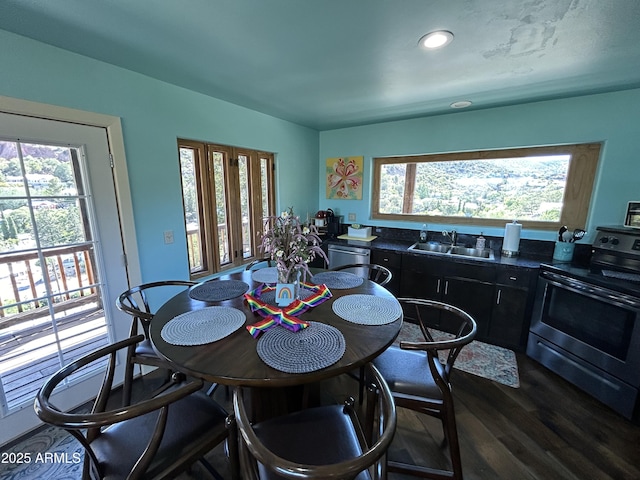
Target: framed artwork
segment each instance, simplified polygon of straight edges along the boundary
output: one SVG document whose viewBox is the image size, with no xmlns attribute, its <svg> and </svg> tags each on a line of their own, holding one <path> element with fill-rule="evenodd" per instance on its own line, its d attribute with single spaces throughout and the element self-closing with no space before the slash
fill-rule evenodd
<svg viewBox="0 0 640 480">
<path fill-rule="evenodd" d="M 331 199 L 354 200 L 362 200 L 362 189 L 364 157 L 362 156 L 352 157 L 328 158 L 326 161 L 326 172 L 327 176 L 326 187 L 326 198 Z"/>
</svg>

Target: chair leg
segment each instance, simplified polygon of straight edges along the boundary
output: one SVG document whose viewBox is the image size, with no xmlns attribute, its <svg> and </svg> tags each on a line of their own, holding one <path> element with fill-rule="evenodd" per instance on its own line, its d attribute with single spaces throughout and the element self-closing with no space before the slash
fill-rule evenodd
<svg viewBox="0 0 640 480">
<path fill-rule="evenodd" d="M 379 392 L 375 384 L 369 384 L 366 393 L 366 400 L 364 412 L 363 432 L 364 432 L 366 442 L 371 446 L 373 443 L 373 435 L 375 424 L 375 416 L 379 393 Z M 362 398 L 360 402 L 362 404 Z"/>
<path fill-rule="evenodd" d="M 134 370 L 134 364 L 128 360 L 125 369 L 123 386 L 122 395 L 122 402 L 123 406 L 129 406 L 131 401 L 132 389 Z"/>
<path fill-rule="evenodd" d="M 241 480 L 239 453 L 239 439 L 237 426 L 234 414 L 227 416 L 226 427 L 228 431 L 227 444 L 227 453 L 229 460 L 231 475 L 232 480 Z"/>
<path fill-rule="evenodd" d="M 451 463 L 452 464 L 453 478 L 457 480 L 462 480 L 462 467 L 460 449 L 454 410 L 447 408 L 443 413 L 442 421 L 443 421 L 444 442 L 448 443 L 448 447 Z"/>
<path fill-rule="evenodd" d="M 365 386 L 366 379 L 365 378 L 365 367 L 361 365 L 359 373 L 359 404 L 362 405 L 363 401 Z"/>
</svg>

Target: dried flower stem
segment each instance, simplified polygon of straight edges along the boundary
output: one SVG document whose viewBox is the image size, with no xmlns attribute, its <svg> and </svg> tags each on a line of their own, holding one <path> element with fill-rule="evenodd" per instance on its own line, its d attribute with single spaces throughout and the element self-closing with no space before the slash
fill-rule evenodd
<svg viewBox="0 0 640 480">
<path fill-rule="evenodd" d="M 263 252 L 269 254 L 271 259 L 276 261 L 277 269 L 284 273 L 285 278 L 291 278 L 292 274 L 298 270 L 303 274 L 303 281 L 306 281 L 307 274 L 311 276 L 308 265 L 317 255 L 328 261 L 326 255 L 320 246 L 322 241 L 318 235 L 317 228 L 313 225 L 306 226 L 301 223 L 299 217 L 294 214 L 293 208 L 289 207 L 286 211 L 282 212 L 280 216 L 270 216 L 265 219 L 265 230 L 260 247 Z"/>
</svg>

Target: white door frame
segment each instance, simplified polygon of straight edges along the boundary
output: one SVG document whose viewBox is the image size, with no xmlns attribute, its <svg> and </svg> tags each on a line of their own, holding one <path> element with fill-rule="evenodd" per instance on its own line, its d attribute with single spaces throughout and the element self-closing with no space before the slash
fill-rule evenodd
<svg viewBox="0 0 640 480">
<path fill-rule="evenodd" d="M 8 97 L 0 96 L 0 111 L 53 120 L 64 121 L 105 128 L 107 131 L 110 150 L 113 157 L 115 185 L 119 214 L 122 227 L 123 243 L 128 262 L 127 273 L 130 285 L 140 284 L 142 278 L 139 261 L 130 189 L 121 122 L 119 117 L 34 102 Z"/>
<path fill-rule="evenodd" d="M 121 124 L 120 118 L 111 116 L 6 97 L 0 96 L 0 112 L 87 125 L 106 129 L 109 148 L 113 161 L 113 170 L 114 184 L 124 252 L 127 258 L 127 278 L 129 286 L 141 284 L 141 275 L 129 183 Z M 40 423 L 35 415 L 30 416 L 33 424 L 25 425 L 24 415 L 9 415 L 2 419 L 3 430 L 8 429 L 0 437 L 0 445 L 21 435 L 27 430 L 38 427 Z M 116 337 L 121 337 L 124 330 L 128 331 L 128 327 L 119 326 L 114 324 L 112 330 Z"/>
</svg>

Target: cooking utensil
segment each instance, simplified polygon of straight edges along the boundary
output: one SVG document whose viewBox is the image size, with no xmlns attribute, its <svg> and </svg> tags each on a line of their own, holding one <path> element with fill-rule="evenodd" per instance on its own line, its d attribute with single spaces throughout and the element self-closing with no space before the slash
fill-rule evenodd
<svg viewBox="0 0 640 480">
<path fill-rule="evenodd" d="M 562 242 L 563 240 L 563 234 L 568 230 L 567 226 L 561 226 L 558 233 L 558 241 Z"/>
<path fill-rule="evenodd" d="M 573 232 L 572 239 L 569 241 L 574 242 L 582 239 L 586 233 L 586 231 L 582 229 L 576 228 Z"/>
<path fill-rule="evenodd" d="M 573 237 L 573 233 L 567 230 L 562 233 L 562 240 L 560 241 L 566 242 L 570 242 Z"/>
</svg>

